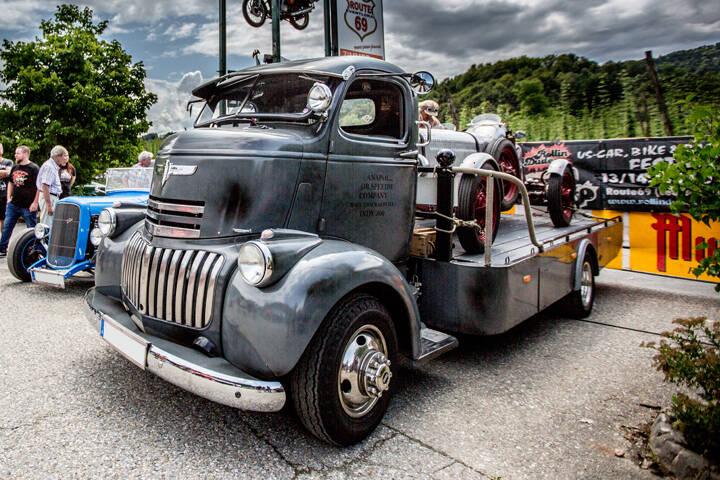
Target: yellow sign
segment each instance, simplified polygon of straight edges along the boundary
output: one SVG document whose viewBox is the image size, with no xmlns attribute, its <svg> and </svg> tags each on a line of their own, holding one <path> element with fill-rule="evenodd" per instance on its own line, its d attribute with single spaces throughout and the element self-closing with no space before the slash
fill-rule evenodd
<svg viewBox="0 0 720 480">
<path fill-rule="evenodd" d="M 675 215 L 668 213 L 634 213 L 629 213 L 630 265 L 631 270 L 713 281 L 718 279 L 704 274 L 696 278 L 692 271 L 704 257 L 713 255 L 720 239 L 720 224 L 714 223 L 709 227 L 685 214 Z M 703 243 L 709 244 L 707 248 L 696 248 Z"/>
</svg>

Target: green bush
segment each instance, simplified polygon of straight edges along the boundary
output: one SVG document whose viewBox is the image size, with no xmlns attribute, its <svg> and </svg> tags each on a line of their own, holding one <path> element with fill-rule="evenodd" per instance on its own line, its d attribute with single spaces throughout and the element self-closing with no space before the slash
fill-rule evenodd
<svg viewBox="0 0 720 480">
<path fill-rule="evenodd" d="M 707 321 L 703 316 L 698 318 L 676 319 L 673 323 L 680 325 L 672 331 L 662 333 L 664 339 L 658 344 L 651 342 L 643 345 L 659 352 L 653 357 L 653 363 L 665 376 L 665 381 L 690 388 L 697 393 L 696 399 L 678 391 L 673 397 L 671 410 L 677 426 L 692 449 L 708 458 L 720 458 L 720 323 Z"/>
</svg>

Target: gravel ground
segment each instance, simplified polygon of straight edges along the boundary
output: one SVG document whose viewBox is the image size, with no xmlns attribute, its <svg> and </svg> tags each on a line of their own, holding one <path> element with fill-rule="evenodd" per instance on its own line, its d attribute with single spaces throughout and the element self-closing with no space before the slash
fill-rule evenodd
<svg viewBox="0 0 720 480">
<path fill-rule="evenodd" d="M 290 411 L 268 414 L 240 412 L 188 394 L 134 367 L 100 339 L 82 315 L 82 294 L 92 283 L 73 280 L 66 290 L 15 281 L 8 272 L 5 259 L 0 259 L 0 367 L 0 478 L 64 479 L 75 478 L 327 478 L 542 479 L 617 478 L 653 478 L 652 474 L 639 468 L 629 456 L 617 457 L 616 452 L 631 448 L 624 429 L 648 422 L 656 411 L 648 406 L 668 405 L 672 391 L 651 366 L 652 351 L 639 347 L 640 342 L 657 339 L 655 333 L 670 329 L 672 320 L 679 316 L 706 315 L 720 320 L 720 303 L 707 284 L 619 272 L 606 272 L 599 278 L 593 323 L 569 320 L 554 311 L 538 315 L 504 335 L 487 338 L 462 337 L 460 348 L 419 369 L 402 368 L 395 377 L 397 393 L 381 427 L 369 439 L 347 450 L 330 447 L 309 436 Z"/>
</svg>

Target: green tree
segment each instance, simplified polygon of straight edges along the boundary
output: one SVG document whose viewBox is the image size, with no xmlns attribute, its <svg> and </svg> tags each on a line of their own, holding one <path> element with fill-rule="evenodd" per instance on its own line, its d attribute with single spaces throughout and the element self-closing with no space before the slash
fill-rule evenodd
<svg viewBox="0 0 720 480">
<path fill-rule="evenodd" d="M 530 115 L 542 114 L 546 113 L 549 107 L 549 102 L 543 91 L 543 84 L 538 78 L 531 78 L 517 82 L 516 93 L 522 108 Z"/>
<path fill-rule="evenodd" d="M 694 105 L 687 120 L 692 126 L 694 137 L 690 145 L 678 147 L 674 155 L 675 163 L 661 162 L 648 169 L 648 174 L 651 179 L 650 186 L 656 186 L 661 193 L 672 193 L 677 197 L 670 207 L 673 213 L 687 211 L 691 217 L 706 224 L 720 221 L 720 197 L 718 193 L 718 182 L 720 178 L 720 109 L 716 106 Z M 693 273 L 697 276 L 703 273 L 720 278 L 720 248 L 715 244 L 709 249 L 715 253 L 703 259 Z M 694 98 L 688 97 L 683 104 L 689 106 Z M 697 248 L 708 249 L 707 243 L 701 243 Z M 720 283 L 714 288 L 720 292 Z"/>
<path fill-rule="evenodd" d="M 156 95 L 146 92 L 143 81 L 146 75 L 142 62 L 133 63 L 130 55 L 124 51 L 118 41 L 107 42 L 98 38 L 107 28 L 107 21 L 93 23 L 91 8 L 80 9 L 73 5 L 59 5 L 52 20 L 43 20 L 40 25 L 41 37 L 29 42 L 3 40 L 0 57 L 5 63 L 0 78 L 7 86 L 0 94 L 5 101 L 0 107 L 0 138 L 8 149 L 20 143 L 27 143 L 34 151 L 33 160 L 41 163 L 48 155 L 53 145 L 60 144 L 68 148 L 72 162 L 78 169 L 78 182 L 88 181 L 92 176 L 108 167 L 126 164 L 137 155 L 141 147 L 140 135 L 149 129 L 145 111 L 157 100 Z"/>
</svg>

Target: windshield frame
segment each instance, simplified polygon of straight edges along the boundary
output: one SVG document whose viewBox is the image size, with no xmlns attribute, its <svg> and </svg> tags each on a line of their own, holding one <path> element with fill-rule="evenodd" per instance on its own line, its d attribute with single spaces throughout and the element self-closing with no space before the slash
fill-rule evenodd
<svg viewBox="0 0 720 480">
<path fill-rule="evenodd" d="M 134 167 L 108 168 L 103 175 L 104 177 L 105 193 L 112 192 L 133 190 L 146 191 L 150 191 L 152 183 L 153 173 L 154 167 Z M 139 185 L 144 182 L 141 180 L 147 180 L 149 176 L 149 181 L 146 186 L 131 186 L 129 185 L 120 187 L 116 186 L 111 187 L 108 181 L 115 173 L 124 178 L 128 184 L 130 180 L 137 180 Z"/>
</svg>

